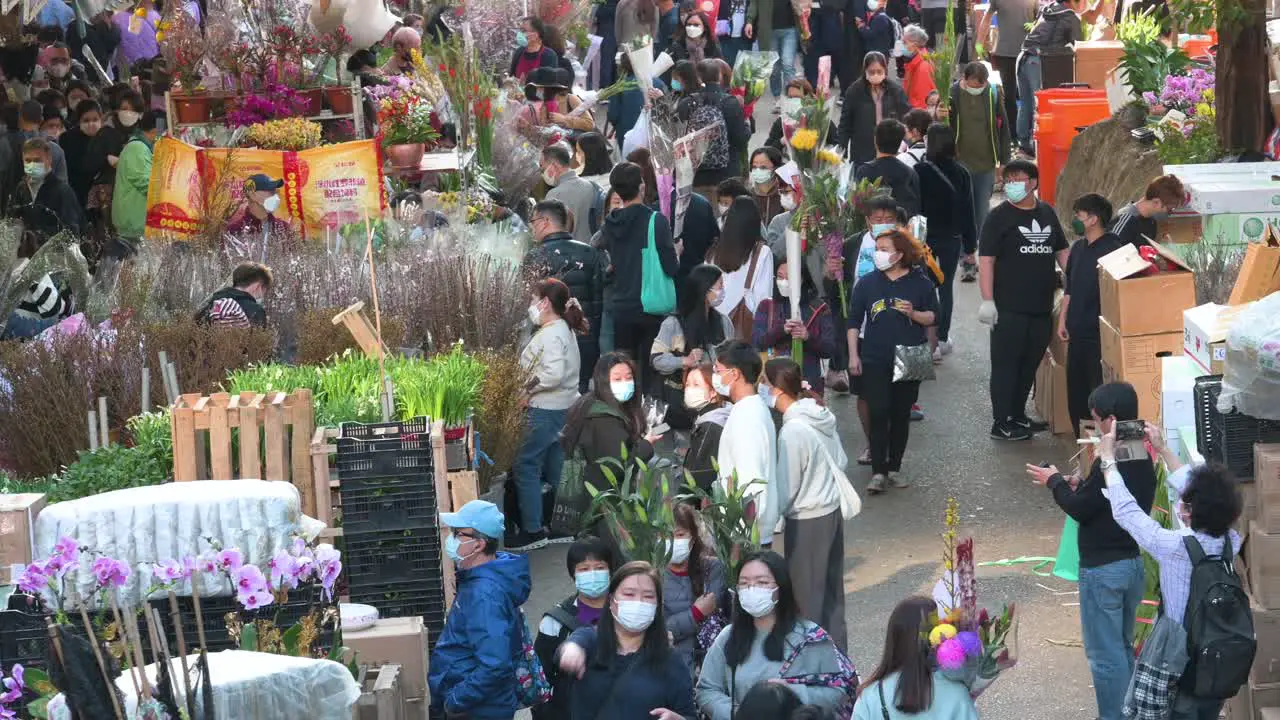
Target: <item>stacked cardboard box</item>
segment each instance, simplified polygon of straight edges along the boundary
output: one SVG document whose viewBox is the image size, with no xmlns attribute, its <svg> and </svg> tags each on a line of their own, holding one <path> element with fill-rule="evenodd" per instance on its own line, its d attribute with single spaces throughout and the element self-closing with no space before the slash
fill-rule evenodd
<svg viewBox="0 0 1280 720">
<path fill-rule="evenodd" d="M 1149 274 L 1151 265 L 1139 256 L 1136 249 L 1128 245 L 1099 260 L 1099 288 L 1101 304 L 1099 323 L 1103 377 L 1105 381 L 1124 381 L 1133 385 L 1138 393 L 1140 418 L 1159 424 L 1161 412 L 1161 358 L 1183 353 L 1183 310 L 1195 305 L 1194 275 L 1185 264 L 1165 248 L 1156 244 L 1156 249 L 1171 269 Z"/>
<path fill-rule="evenodd" d="M 1066 343 L 1058 337 L 1055 324 L 1055 330 L 1051 335 L 1050 345 L 1038 369 L 1035 384 L 1035 408 L 1039 417 L 1050 424 L 1050 431 L 1056 434 L 1070 434 L 1072 430 L 1069 411 L 1066 377 Z M 1055 299 L 1053 316 L 1056 322 L 1063 296 L 1059 291 Z"/>
<path fill-rule="evenodd" d="M 1257 650 L 1248 685 L 1226 704 L 1226 716 L 1231 720 L 1280 720 L 1280 653 L 1280 445 L 1258 444 L 1255 448 L 1256 481 L 1241 484 L 1244 508 L 1238 528 L 1246 528 L 1244 554 L 1240 564 L 1246 587 L 1252 601 Z"/>
<path fill-rule="evenodd" d="M 9 494 L 0 496 L 0 586 L 11 583 L 10 574 L 13 566 L 30 564 L 33 560 L 32 551 L 36 518 L 46 505 L 46 496 L 42 494 Z"/>
<path fill-rule="evenodd" d="M 427 678 L 427 632 L 422 617 L 382 618 L 371 628 L 343 633 L 343 644 L 354 653 L 359 662 L 372 665 L 396 664 L 402 666 L 401 681 L 404 688 L 404 696 L 409 713 L 407 717 L 419 720 L 426 717 L 429 704 Z"/>
</svg>

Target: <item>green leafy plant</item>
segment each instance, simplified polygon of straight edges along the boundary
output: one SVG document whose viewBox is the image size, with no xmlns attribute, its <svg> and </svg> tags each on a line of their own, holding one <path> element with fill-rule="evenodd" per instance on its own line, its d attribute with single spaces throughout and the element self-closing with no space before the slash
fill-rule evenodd
<svg viewBox="0 0 1280 720">
<path fill-rule="evenodd" d="M 1130 13 L 1118 24 L 1116 35 L 1124 43 L 1120 66 L 1124 71 L 1134 97 L 1140 99 L 1145 92 L 1158 93 L 1167 76 L 1185 74 L 1191 65 L 1190 57 L 1181 49 L 1168 47 L 1159 41 L 1161 30 L 1159 22 L 1148 10 L 1142 13 Z"/>
<path fill-rule="evenodd" d="M 936 39 L 935 49 L 929 52 L 929 58 L 932 64 L 935 85 L 941 93 L 946 93 L 951 86 L 955 68 L 955 62 L 957 47 L 957 36 L 954 21 L 954 13 L 955 5 L 954 0 L 949 0 L 947 7 L 946 22 L 944 33 L 942 37 Z"/>
<path fill-rule="evenodd" d="M 756 501 L 748 498 L 758 495 L 763 489 L 758 487 L 764 483 L 759 480 L 741 483 L 736 472 L 726 481 L 713 483 L 710 493 L 700 492 L 702 499 L 702 516 L 713 542 L 716 554 L 728 571 L 730 577 L 735 577 L 745 556 L 760 547 L 760 530 L 757 523 L 758 509 Z"/>
<path fill-rule="evenodd" d="M 1224 153 L 1214 122 L 1210 119 L 1206 122 L 1195 122 L 1187 133 L 1170 126 L 1163 128 L 1163 138 L 1157 142 L 1157 152 L 1163 164 L 1170 165 L 1215 163 L 1223 157 Z"/>
<path fill-rule="evenodd" d="M 158 453 L 153 454 L 153 448 L 126 447 L 115 443 L 92 451 L 80 452 L 78 460 L 66 468 L 59 481 L 49 494 L 48 501 L 52 503 L 72 500 L 121 489 L 156 485 L 168 482 L 172 475 L 172 451 L 166 457 Z"/>
<path fill-rule="evenodd" d="M 601 491 L 587 482 L 586 489 L 593 499 L 587 514 L 588 527 L 602 520 L 629 560 L 645 560 L 658 569 L 664 567 L 670 562 L 670 550 L 666 542 L 673 537 L 675 526 L 672 504 L 677 501 L 670 475 L 664 470 L 654 468 L 638 459 L 630 459 L 624 446 L 619 458 L 599 460 L 600 469 L 612 487 Z M 686 487 L 696 494 L 697 489 L 691 477 L 686 474 Z"/>
</svg>

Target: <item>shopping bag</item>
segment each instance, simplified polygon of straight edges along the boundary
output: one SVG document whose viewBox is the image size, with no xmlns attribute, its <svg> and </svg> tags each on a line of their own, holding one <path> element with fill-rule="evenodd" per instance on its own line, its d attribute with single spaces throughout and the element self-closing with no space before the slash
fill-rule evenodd
<svg viewBox="0 0 1280 720">
<path fill-rule="evenodd" d="M 1079 523 L 1069 516 L 1065 518 L 1052 575 L 1071 582 L 1078 582 L 1079 564 L 1078 537 Z"/>
<path fill-rule="evenodd" d="M 642 253 L 641 301 L 644 313 L 655 315 L 666 315 L 675 309 L 676 298 L 673 279 L 666 274 L 656 248 L 655 231 L 656 213 L 650 216 L 647 245 Z"/>
<path fill-rule="evenodd" d="M 572 456 L 565 459 L 562 468 L 560 484 L 557 490 L 549 524 L 551 532 L 556 534 L 574 536 L 583 529 L 583 518 L 591 503 L 591 498 L 585 486 L 584 478 L 586 463 L 580 451 L 575 451 Z"/>
</svg>

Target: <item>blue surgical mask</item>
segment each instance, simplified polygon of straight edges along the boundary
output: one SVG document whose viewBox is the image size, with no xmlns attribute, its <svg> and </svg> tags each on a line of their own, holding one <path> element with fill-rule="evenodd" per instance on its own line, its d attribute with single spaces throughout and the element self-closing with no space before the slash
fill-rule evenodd
<svg viewBox="0 0 1280 720">
<path fill-rule="evenodd" d="M 758 393 L 770 409 L 774 408 L 776 404 L 776 397 L 772 393 L 770 386 L 763 384 L 758 384 Z"/>
<path fill-rule="evenodd" d="M 892 223 L 875 223 L 871 225 L 870 231 L 873 238 L 877 237 L 881 234 L 894 229 L 895 225 Z"/>
<path fill-rule="evenodd" d="M 634 380 L 627 380 L 625 381 L 610 381 L 610 389 L 616 400 L 620 402 L 627 402 L 633 397 L 635 388 Z"/>
<path fill-rule="evenodd" d="M 671 87 L 674 92 L 682 92 L 684 89 L 683 83 L 677 79 L 673 79 L 671 82 Z"/>
<path fill-rule="evenodd" d="M 475 554 L 478 550 L 469 553 L 465 556 L 460 555 L 459 550 L 463 541 L 451 532 L 445 541 L 445 550 L 448 557 L 456 564 L 460 564 L 470 557 Z"/>
<path fill-rule="evenodd" d="M 579 593 L 588 598 L 596 599 L 602 596 L 607 592 L 610 580 L 610 576 L 608 570 L 592 570 L 575 573 L 575 585 Z"/>
<path fill-rule="evenodd" d="M 1025 181 L 1005 182 L 1004 190 L 1006 197 L 1010 202 L 1015 203 L 1020 202 L 1026 198 L 1028 194 L 1027 185 Z"/>
<path fill-rule="evenodd" d="M 517 46 L 522 48 L 527 47 L 528 43 L 528 37 L 524 31 L 516 31 L 515 41 Z"/>
<path fill-rule="evenodd" d="M 33 180 L 39 181 L 44 179 L 48 172 L 47 168 L 43 163 L 35 162 L 28 162 L 24 164 L 24 171 L 25 175 Z"/>
</svg>

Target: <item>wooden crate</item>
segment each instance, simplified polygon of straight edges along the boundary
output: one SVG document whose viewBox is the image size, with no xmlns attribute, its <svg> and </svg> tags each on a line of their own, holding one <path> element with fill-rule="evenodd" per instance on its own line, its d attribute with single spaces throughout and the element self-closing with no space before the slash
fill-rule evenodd
<svg viewBox="0 0 1280 720">
<path fill-rule="evenodd" d="M 222 393 L 209 396 L 185 393 L 174 404 L 170 421 L 174 455 L 174 479 L 179 482 L 206 479 L 251 478 L 292 482 L 300 493 L 303 513 L 314 516 L 318 513 L 311 454 L 314 417 L 311 390 L 301 389 L 291 393 L 241 393 L 237 395 Z"/>
<path fill-rule="evenodd" d="M 389 664 L 373 670 L 366 666 L 361 667 L 358 682 L 363 692 L 352 709 L 352 720 L 407 720 L 409 714 L 400 677 L 401 665 Z"/>
</svg>

